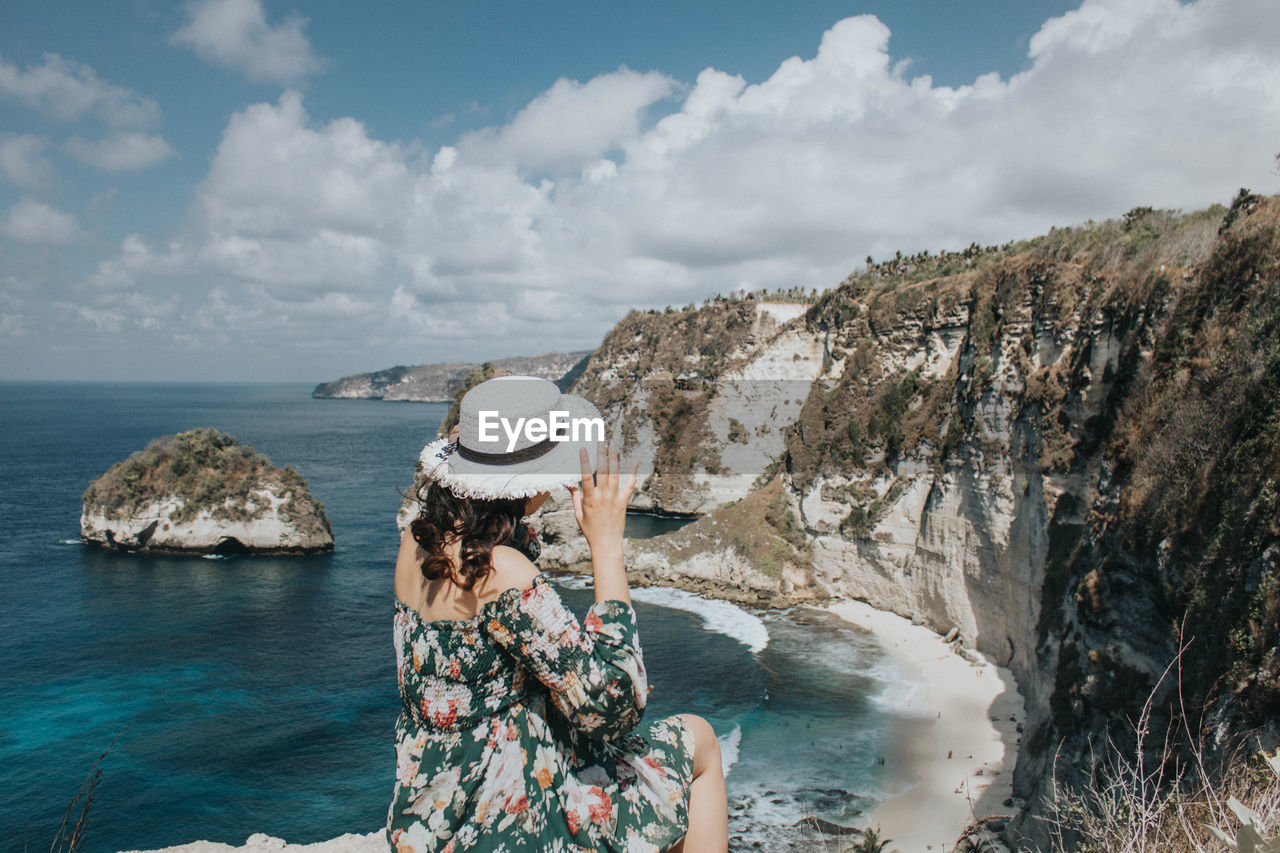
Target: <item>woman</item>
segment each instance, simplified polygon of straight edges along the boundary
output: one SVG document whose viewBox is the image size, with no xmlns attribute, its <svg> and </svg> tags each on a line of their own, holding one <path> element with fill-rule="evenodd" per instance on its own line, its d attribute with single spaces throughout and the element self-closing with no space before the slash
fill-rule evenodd
<svg viewBox="0 0 1280 853">
<path fill-rule="evenodd" d="M 397 725 L 397 770 L 387 834 L 393 851 L 423 851 L 726 851 L 727 813 L 718 742 L 707 721 L 689 714 L 641 723 L 648 687 L 621 555 L 625 513 L 637 473 L 620 474 L 616 450 L 598 447 L 594 479 L 585 438 L 560 437 L 509 425 L 600 416 L 594 406 L 542 379 L 504 377 L 479 384 L 462 398 L 456 441 L 435 441 L 422 452 L 428 480 L 418 492 L 420 511 L 403 537 L 396 567 L 395 637 L 402 709 Z M 522 517 L 536 510 L 559 485 L 569 487 L 576 518 L 591 550 L 596 601 L 581 624 L 564 606 L 552 586 L 511 542 Z"/>
</svg>

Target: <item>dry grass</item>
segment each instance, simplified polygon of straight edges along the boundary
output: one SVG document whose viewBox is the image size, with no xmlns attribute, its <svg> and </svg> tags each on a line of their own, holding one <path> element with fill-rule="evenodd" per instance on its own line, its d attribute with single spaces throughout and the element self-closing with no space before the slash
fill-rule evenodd
<svg viewBox="0 0 1280 853">
<path fill-rule="evenodd" d="M 808 540 L 787 501 L 781 480 L 776 476 L 770 483 L 750 493 L 740 500 L 720 508 L 670 536 L 673 559 L 688 559 L 706 550 L 707 537 L 730 546 L 747 562 L 769 577 L 781 577 L 784 566 L 809 567 L 811 556 Z"/>
<path fill-rule="evenodd" d="M 1052 853 L 1205 853 L 1226 849 L 1249 853 L 1280 853 L 1280 756 L 1252 756 L 1235 751 L 1211 766 L 1198 739 L 1190 750 L 1190 760 L 1185 760 L 1173 745 L 1179 732 L 1165 731 L 1158 749 L 1152 750 L 1151 714 L 1158 683 L 1134 727 L 1136 739 L 1132 754 L 1120 751 L 1108 737 L 1108 751 L 1092 783 L 1075 790 L 1058 786 L 1056 767 L 1048 813 L 1043 819 L 1049 825 Z M 1166 671 L 1161 681 L 1180 663 L 1180 655 Z"/>
<path fill-rule="evenodd" d="M 127 729 L 127 724 L 94 763 L 69 804 L 50 847 L 50 853 L 76 853 L 83 848 L 86 831 L 90 823 L 89 812 L 94 800 L 95 792 L 102 776 L 101 764 Z M 79 812 L 75 823 L 71 825 L 71 816 L 76 813 L 77 805 Z"/>
</svg>

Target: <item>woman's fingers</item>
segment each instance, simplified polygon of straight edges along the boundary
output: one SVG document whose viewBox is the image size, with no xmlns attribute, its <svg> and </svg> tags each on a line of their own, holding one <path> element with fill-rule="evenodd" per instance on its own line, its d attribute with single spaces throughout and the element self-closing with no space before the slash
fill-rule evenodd
<svg viewBox="0 0 1280 853">
<path fill-rule="evenodd" d="M 598 442 L 596 450 L 596 484 L 598 488 L 608 494 L 613 485 L 611 479 L 611 475 L 608 466 L 608 444 L 604 442 Z"/>
<path fill-rule="evenodd" d="M 618 450 L 616 444 L 610 443 L 600 443 L 597 448 L 597 460 L 596 485 L 599 493 L 612 498 L 617 496 L 620 482 L 620 471 Z"/>
<path fill-rule="evenodd" d="M 583 509 L 582 494 L 580 489 L 570 486 L 568 489 L 570 495 L 576 521 L 578 522 L 580 527 L 583 519 Z"/>
<path fill-rule="evenodd" d="M 593 494 L 595 489 L 590 465 L 589 454 L 585 447 L 580 449 L 581 482 L 583 496 L 589 496 Z"/>
<path fill-rule="evenodd" d="M 588 452 L 584 447 L 580 452 L 582 487 L 580 491 L 571 488 L 576 512 L 608 504 L 627 504 L 636 484 L 638 473 L 638 463 L 633 463 L 625 478 L 621 473 L 619 453 L 616 444 L 600 442 L 597 446 L 597 459 L 594 478 L 590 469 Z"/>
<path fill-rule="evenodd" d="M 629 499 L 633 492 L 638 478 L 638 462 L 633 462 L 627 475 L 623 483 L 623 488 L 624 502 L 629 502 Z"/>
</svg>

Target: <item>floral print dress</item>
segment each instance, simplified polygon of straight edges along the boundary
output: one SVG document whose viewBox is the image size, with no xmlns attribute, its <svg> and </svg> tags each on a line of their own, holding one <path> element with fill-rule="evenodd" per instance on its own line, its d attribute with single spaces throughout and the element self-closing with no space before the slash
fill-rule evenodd
<svg viewBox="0 0 1280 853">
<path fill-rule="evenodd" d="M 390 848 L 398 853 L 484 851 L 497 853 L 595 851 L 656 852 L 672 845 L 685 834 L 694 742 L 692 731 L 678 716 L 640 724 L 648 690 L 633 608 L 620 601 L 597 602 L 580 624 L 544 576 L 538 575 L 528 589 L 509 589 L 484 605 L 473 619 L 424 621 L 416 611 L 396 599 L 394 633 L 402 711 L 396 726 L 396 780 L 386 828 Z"/>
</svg>

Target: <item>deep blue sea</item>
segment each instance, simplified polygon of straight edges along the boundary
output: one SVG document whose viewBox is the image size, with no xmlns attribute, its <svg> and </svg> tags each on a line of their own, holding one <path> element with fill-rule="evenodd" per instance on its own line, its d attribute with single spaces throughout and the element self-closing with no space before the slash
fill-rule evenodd
<svg viewBox="0 0 1280 853">
<path fill-rule="evenodd" d="M 306 843 L 383 826 L 394 774 L 393 729 L 398 707 L 391 629 L 398 490 L 409 486 L 415 459 L 445 413 L 444 405 L 311 399 L 309 385 L 0 383 L 0 793 L 0 848 L 47 850 L 72 796 L 112 740 L 90 812 L 86 851 L 153 848 L 201 839 L 240 844 L 254 831 Z M 876 762 L 893 726 L 896 675 L 870 637 L 814 610 L 761 615 L 660 590 L 635 603 L 653 691 L 648 715 L 695 712 L 711 720 L 732 763 L 728 779 L 735 849 L 805 847 L 805 833 L 789 826 L 809 813 L 850 823 L 878 797 L 882 782 Z M 286 558 L 178 558 L 112 553 L 79 544 L 80 496 L 90 480 L 158 436 L 202 426 L 216 427 L 303 474 L 326 507 L 337 545 L 332 555 Z M 561 593 L 579 613 L 591 602 L 591 592 L 566 582 Z M 651 520 L 636 520 L 639 533 L 662 527 Z"/>
</svg>

